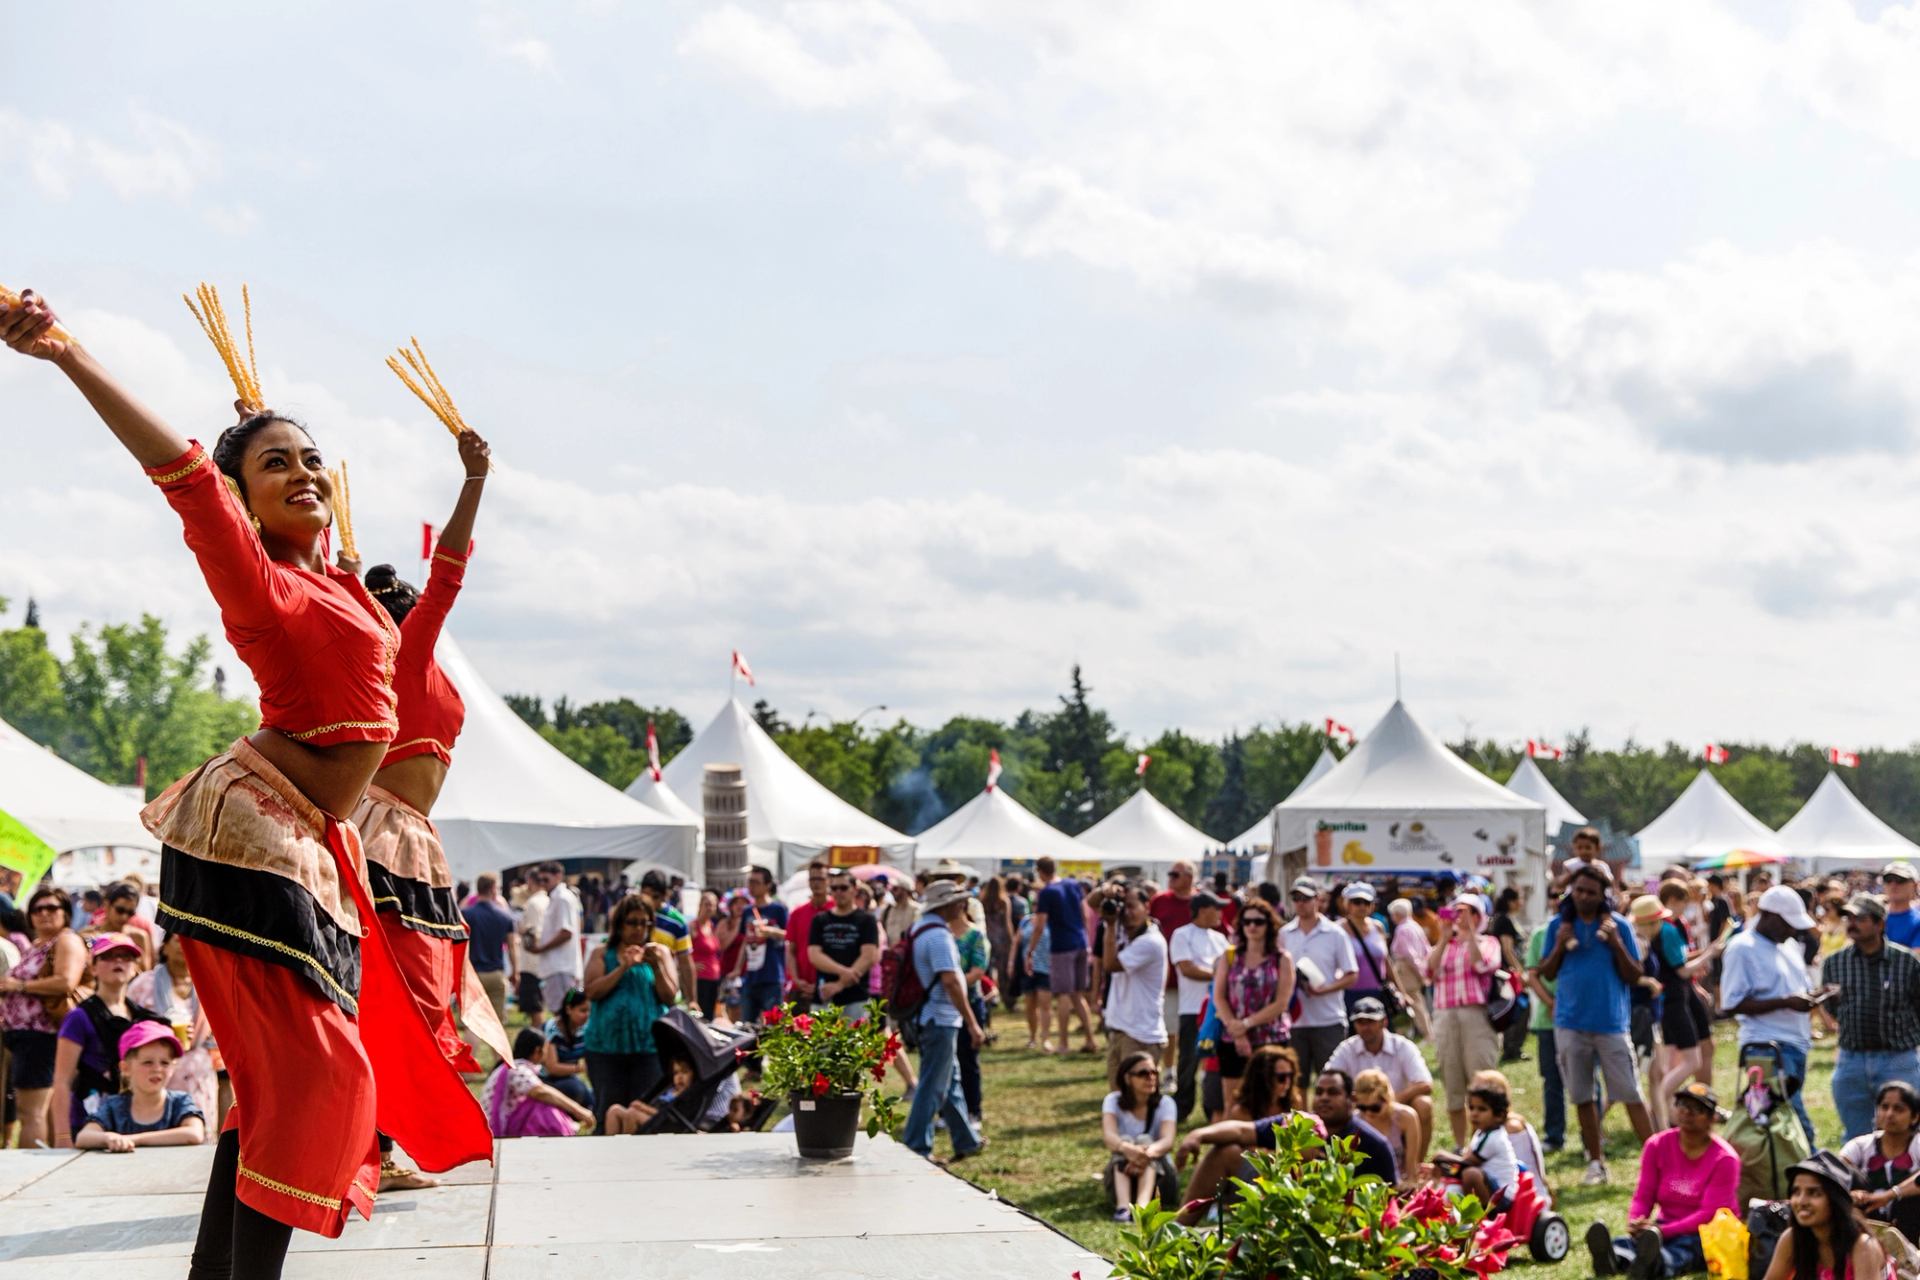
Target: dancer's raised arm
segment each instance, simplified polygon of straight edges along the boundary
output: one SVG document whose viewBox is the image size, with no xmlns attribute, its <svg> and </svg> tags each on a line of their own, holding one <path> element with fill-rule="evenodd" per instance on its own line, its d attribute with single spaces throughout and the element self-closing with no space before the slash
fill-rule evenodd
<svg viewBox="0 0 1920 1280">
<path fill-rule="evenodd" d="M 465 472 L 465 479 L 451 516 L 441 531 L 440 544 L 463 558 L 467 553 L 490 465 L 490 445 L 476 432 L 470 428 L 458 436 L 456 442 Z"/>
<path fill-rule="evenodd" d="M 65 373 L 113 433 L 143 467 L 153 468 L 183 456 L 189 448 L 188 441 L 125 389 L 80 344 L 58 328 L 56 316 L 44 299 L 30 290 L 24 290 L 15 303 L 0 298 L 0 341 L 18 353 L 53 363 Z"/>
</svg>

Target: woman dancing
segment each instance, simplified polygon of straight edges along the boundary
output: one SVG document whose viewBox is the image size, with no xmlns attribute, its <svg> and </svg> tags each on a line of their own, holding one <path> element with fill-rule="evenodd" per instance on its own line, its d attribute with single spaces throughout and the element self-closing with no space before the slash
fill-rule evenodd
<svg viewBox="0 0 1920 1280">
<path fill-rule="evenodd" d="M 376 1122 L 428 1168 L 442 1169 L 491 1155 L 486 1122 L 420 1017 L 376 927 L 356 832 L 342 817 L 356 807 L 396 731 L 393 679 L 400 636 L 358 581 L 328 564 L 331 482 L 305 429 L 265 409 L 249 354 L 232 341 L 213 291 L 203 289 L 200 318 L 240 391 L 241 421 L 222 432 L 212 452 L 183 437 L 131 396 L 82 346 L 58 328 L 46 301 L 29 293 L 0 301 L 0 342 L 59 367 L 165 494 L 220 608 L 226 636 L 257 681 L 263 727 L 170 787 L 142 815 L 163 846 L 160 924 L 182 937 L 192 981 L 230 1072 L 235 1096 L 215 1153 L 190 1274 L 196 1280 L 279 1277 L 293 1226 L 337 1238 L 350 1208 L 370 1216 L 377 1184 Z"/>
<path fill-rule="evenodd" d="M 435 660 L 435 643 L 463 581 L 473 528 L 489 467 L 490 448 L 477 432 L 467 428 L 456 437 L 465 477 L 454 511 L 441 533 L 424 592 L 401 580 L 391 565 L 376 565 L 366 574 L 365 587 L 400 629 L 401 645 L 394 687 L 398 702 L 398 731 L 352 818 L 363 843 L 376 918 L 414 1001 L 448 1061 L 459 1071 L 478 1073 L 482 1068 L 453 1025 L 452 1004 L 458 998 L 464 1016 L 489 1041 L 502 1061 L 512 1061 L 505 1038 L 475 977 L 465 993 L 467 934 L 444 849 L 428 816 L 443 786 L 465 714 L 462 698 Z M 389 1139 L 382 1134 L 381 1191 L 435 1186 L 434 1180 L 394 1162 Z M 359 566 L 343 554 L 341 567 L 357 572 Z"/>
</svg>

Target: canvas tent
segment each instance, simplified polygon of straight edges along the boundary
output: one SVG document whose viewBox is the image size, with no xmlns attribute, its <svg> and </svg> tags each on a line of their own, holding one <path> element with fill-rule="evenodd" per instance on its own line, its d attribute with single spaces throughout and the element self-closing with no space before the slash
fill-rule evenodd
<svg viewBox="0 0 1920 1280">
<path fill-rule="evenodd" d="M 58 852 L 109 847 L 125 851 L 130 859 L 137 853 L 157 855 L 161 845 L 140 823 L 141 800 L 99 781 L 0 720 L 0 810 L 10 814 Z"/>
<path fill-rule="evenodd" d="M 1703 767 L 1675 801 L 1636 835 L 1640 847 L 1643 872 L 1652 877 L 1674 863 L 1690 864 L 1739 849 L 1780 855 L 1788 852 L 1774 833 L 1737 802 L 1708 770 Z"/>
<path fill-rule="evenodd" d="M 1531 756 L 1525 756 L 1505 785 L 1516 794 L 1544 806 L 1546 813 L 1546 829 L 1550 836 L 1560 830 L 1563 825 L 1583 826 L 1587 824 L 1587 818 L 1563 797 L 1547 778 Z"/>
<path fill-rule="evenodd" d="M 746 786 L 749 859 L 782 879 L 809 860 L 837 848 L 848 851 L 838 856 L 843 861 L 858 860 L 870 849 L 878 862 L 910 868 L 916 842 L 868 815 L 827 789 L 784 753 L 737 698 L 730 698 L 725 706 L 663 770 L 663 783 L 692 812 L 701 812 L 704 769 L 709 764 L 737 764 Z M 628 791 L 630 795 L 653 784 L 645 773 Z"/>
<path fill-rule="evenodd" d="M 1273 814 L 1271 809 L 1230 843 L 1228 847 L 1235 852 L 1243 852 L 1265 854 L 1271 851 Z M 1325 746 L 1305 776 L 1289 794 L 1290 798 L 1318 780 L 1339 763 L 1329 748 Z"/>
<path fill-rule="evenodd" d="M 1001 786 L 983 791 L 919 836 L 917 863 L 923 869 L 945 860 L 956 861 L 983 876 L 997 873 L 1005 862 L 1028 863 L 1044 855 L 1054 858 L 1061 875 L 1098 875 L 1109 866 L 1129 865 L 1128 859 L 1065 834 L 1031 813 Z"/>
<path fill-rule="evenodd" d="M 1268 857 L 1267 879 L 1279 876 L 1279 857 L 1294 852 L 1312 874 L 1362 876 L 1372 873 L 1451 871 L 1460 876 L 1474 873 L 1533 890 L 1527 910 L 1541 911 L 1547 892 L 1545 806 L 1515 794 L 1466 763 L 1417 723 L 1399 701 L 1339 764 L 1277 806 L 1275 852 Z"/>
<path fill-rule="evenodd" d="M 1184 859 L 1197 865 L 1206 854 L 1219 843 L 1178 816 L 1142 786 L 1134 795 L 1075 839 L 1078 843 L 1104 851 L 1104 855 L 1138 866 L 1162 865 Z"/>
<path fill-rule="evenodd" d="M 695 859 L 696 824 L 635 800 L 598 779 L 540 737 L 488 686 L 448 633 L 443 631 L 436 649 L 437 660 L 466 703 L 466 718 L 451 770 L 432 814 L 455 878 L 470 880 L 476 873 L 539 860 L 612 859 L 659 867 L 694 879 L 700 870 Z"/>
<path fill-rule="evenodd" d="M 691 809 L 662 781 L 655 782 L 649 769 L 643 769 L 640 775 L 627 789 L 627 794 L 641 803 L 692 825 L 695 833 L 694 867 L 699 874 L 689 878 L 696 881 L 704 878 L 704 818 Z M 650 865 L 643 861 L 635 861 L 626 871 L 628 882 L 637 884 Z"/>
<path fill-rule="evenodd" d="M 1830 770 L 1807 802 L 1777 833 L 1777 841 L 1790 855 L 1812 858 L 1824 868 L 1845 863 L 1876 864 L 1897 859 L 1920 859 L 1920 847 L 1900 834 L 1866 808 L 1834 771 Z"/>
</svg>

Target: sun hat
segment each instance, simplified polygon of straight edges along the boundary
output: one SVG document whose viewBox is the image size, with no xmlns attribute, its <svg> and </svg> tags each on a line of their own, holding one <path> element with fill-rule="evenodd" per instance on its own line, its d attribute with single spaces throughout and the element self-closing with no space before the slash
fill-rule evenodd
<svg viewBox="0 0 1920 1280">
<path fill-rule="evenodd" d="M 1671 914 L 1661 903 L 1656 895 L 1647 894 L 1636 897 L 1631 904 L 1628 915 L 1633 923 L 1643 923 L 1654 920 L 1664 920 L 1670 918 Z"/>
<path fill-rule="evenodd" d="M 952 879 L 965 880 L 974 874 L 973 869 L 952 859 L 942 859 L 926 872 L 930 879 Z"/>
<path fill-rule="evenodd" d="M 1789 1182 L 1796 1173 L 1808 1173 L 1821 1179 L 1836 1187 L 1844 1194 L 1850 1194 L 1855 1186 L 1854 1168 L 1841 1156 L 1829 1150 L 1821 1150 L 1787 1168 L 1786 1172 Z"/>
<path fill-rule="evenodd" d="M 935 913 L 958 902 L 966 900 L 969 895 L 964 887 L 954 881 L 941 879 L 933 881 L 922 896 L 922 907 L 927 914 Z"/>
<path fill-rule="evenodd" d="M 1481 895 L 1470 893 L 1461 893 L 1453 898 L 1447 909 L 1456 911 L 1463 906 L 1472 908 L 1484 920 L 1489 913 L 1484 900 Z"/>
<path fill-rule="evenodd" d="M 1677 1101 L 1687 1101 L 1705 1107 L 1717 1118 L 1724 1121 L 1729 1114 L 1721 1107 L 1716 1093 L 1708 1086 L 1698 1081 L 1689 1081 L 1676 1090 L 1673 1098 Z"/>
<path fill-rule="evenodd" d="M 1913 863 L 1906 860 L 1897 860 L 1888 864 L 1883 870 L 1881 874 L 1882 879 L 1900 879 L 1912 882 L 1920 878 L 1917 874 Z"/>
<path fill-rule="evenodd" d="M 93 939 L 90 948 L 90 955 L 96 959 L 113 952 L 122 950 L 130 952 L 137 958 L 143 954 L 137 943 L 127 933 L 115 931 L 99 934 Z"/>
<path fill-rule="evenodd" d="M 1779 915 L 1793 930 L 1802 931 L 1814 928 L 1815 923 L 1808 912 L 1805 903 L 1796 890 L 1786 885 L 1777 885 L 1766 890 L 1761 896 L 1757 905 L 1759 911 Z"/>
<path fill-rule="evenodd" d="M 179 1039 L 169 1025 L 151 1020 L 142 1020 L 134 1023 L 122 1035 L 119 1042 L 119 1056 L 124 1059 L 148 1043 L 164 1042 L 172 1046 L 174 1057 L 178 1058 L 183 1052 Z"/>
</svg>

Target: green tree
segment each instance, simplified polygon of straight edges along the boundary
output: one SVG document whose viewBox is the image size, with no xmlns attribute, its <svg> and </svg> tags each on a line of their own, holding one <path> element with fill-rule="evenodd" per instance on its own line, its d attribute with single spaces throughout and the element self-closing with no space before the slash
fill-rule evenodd
<svg viewBox="0 0 1920 1280">
<path fill-rule="evenodd" d="M 1770 828 L 1777 828 L 1794 815 L 1803 799 L 1795 794 L 1793 772 L 1786 760 L 1770 752 L 1753 751 L 1739 756 L 1718 769 L 1718 780 L 1749 812 Z"/>
<path fill-rule="evenodd" d="M 1226 769 L 1221 746 L 1195 738 L 1179 730 L 1170 728 L 1148 743 L 1143 750 L 1152 758 L 1143 782 L 1148 791 L 1185 820 L 1220 839 L 1231 839 L 1241 828 L 1213 832 L 1205 825 L 1213 799 L 1225 780 Z M 1123 793 L 1131 789 L 1131 778 L 1122 778 L 1115 785 Z M 1128 773 L 1137 768 L 1137 757 L 1130 757 L 1124 762 Z"/>
<path fill-rule="evenodd" d="M 67 756 L 76 763 L 107 782 L 124 785 L 135 782 L 140 758 L 147 759 L 147 792 L 152 795 L 259 724 L 252 704 L 219 695 L 205 683 L 211 645 L 205 636 L 197 637 L 176 654 L 169 651 L 167 630 L 160 619 L 146 614 L 138 625 L 115 624 L 97 630 L 83 626 L 73 637 L 71 658 L 63 667 L 62 682 L 67 714 Z"/>
<path fill-rule="evenodd" d="M 40 744 L 57 747 L 65 735 L 66 713 L 60 678 L 60 666 L 30 610 L 30 622 L 19 628 L 0 631 L 0 717 Z M 0 614 L 4 614 L 8 601 L 0 596 Z"/>
<path fill-rule="evenodd" d="M 525 724 L 537 730 L 548 726 L 550 722 L 542 698 L 532 695 L 510 693 L 503 696 L 503 700 Z"/>
<path fill-rule="evenodd" d="M 1116 791 L 1106 762 L 1110 752 L 1126 750 L 1106 712 L 1095 709 L 1078 663 L 1071 668 L 1070 692 L 1059 697 L 1060 707 L 1040 724 L 1040 735 L 1046 746 L 1045 771 L 1057 776 L 1061 787 L 1051 806 L 1044 810 L 1029 802 L 1038 814 L 1070 835 L 1079 833 L 1117 806 L 1124 793 Z"/>
<path fill-rule="evenodd" d="M 570 723 L 565 729 L 551 724 L 542 725 L 537 730 L 543 738 L 578 764 L 613 787 L 623 789 L 633 782 L 647 762 L 644 749 L 638 749 L 610 725 Z"/>
</svg>

